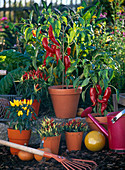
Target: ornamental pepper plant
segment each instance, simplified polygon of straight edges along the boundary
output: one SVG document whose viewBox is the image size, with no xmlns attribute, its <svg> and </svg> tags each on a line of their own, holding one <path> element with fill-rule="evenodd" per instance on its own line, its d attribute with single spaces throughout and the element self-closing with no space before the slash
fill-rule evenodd
<svg viewBox="0 0 125 170">
<path fill-rule="evenodd" d="M 19 81 L 19 85 L 18 83 L 17 88 L 18 95 L 20 95 L 23 97 L 21 98 L 32 99 L 32 100 L 37 99 L 38 101 L 40 100 L 42 95 L 43 95 L 45 91 L 46 92 L 47 85 L 47 81 L 49 77 L 47 77 L 46 73 L 42 71 L 39 70 L 39 68 L 36 70 L 32 70 L 25 72 L 25 75 L 24 73 Z"/>
<path fill-rule="evenodd" d="M 86 128 L 86 124 L 84 123 L 79 119 L 73 119 L 64 124 L 64 131 L 69 132 L 80 132 L 84 131 L 84 133 L 87 129 Z"/>
<path fill-rule="evenodd" d="M 32 105 L 32 99 L 27 101 L 26 100 L 25 98 L 23 101 L 19 100 L 15 100 L 14 98 L 13 102 L 11 101 L 10 100 L 10 104 L 11 105 L 7 106 L 7 109 L 5 117 L 10 119 L 10 122 L 9 127 L 14 129 L 16 130 L 20 130 L 20 132 L 23 130 L 28 130 L 32 128 L 32 125 L 36 122 L 34 121 L 36 120 L 32 119 L 32 115 L 36 117 L 36 115 L 34 111 L 34 110 L 31 105 Z"/>
<path fill-rule="evenodd" d="M 60 123 L 55 122 L 53 118 L 44 117 L 41 121 L 39 127 L 40 128 L 36 131 L 39 133 L 41 140 L 43 137 L 47 137 L 58 136 L 63 132 L 64 126 Z"/>
</svg>

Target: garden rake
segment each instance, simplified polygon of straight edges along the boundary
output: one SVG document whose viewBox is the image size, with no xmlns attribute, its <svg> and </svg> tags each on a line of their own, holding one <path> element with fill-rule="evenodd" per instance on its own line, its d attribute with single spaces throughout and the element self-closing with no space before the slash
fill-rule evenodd
<svg viewBox="0 0 125 170">
<path fill-rule="evenodd" d="M 21 145 L 6 141 L 2 140 L 0 140 L 0 144 L 8 146 L 14 148 L 22 150 L 30 153 L 35 154 L 46 157 L 50 158 L 54 158 L 55 160 L 59 162 L 68 170 L 80 170 L 84 169 L 85 170 L 90 169 L 88 170 L 95 169 L 96 169 L 97 165 L 94 161 L 90 160 L 85 160 L 79 159 L 69 158 L 69 159 L 65 157 L 56 155 L 51 153 L 45 152 L 40 150 L 25 146 Z M 87 163 L 91 163 L 95 165 L 93 166 Z"/>
</svg>

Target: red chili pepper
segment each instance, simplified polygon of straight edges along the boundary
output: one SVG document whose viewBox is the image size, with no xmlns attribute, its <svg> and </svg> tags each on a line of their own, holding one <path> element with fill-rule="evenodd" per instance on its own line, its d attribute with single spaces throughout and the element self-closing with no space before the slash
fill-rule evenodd
<svg viewBox="0 0 125 170">
<path fill-rule="evenodd" d="M 107 108 L 107 104 L 109 103 L 102 103 L 101 108 L 101 112 L 103 115 L 104 110 Z"/>
<path fill-rule="evenodd" d="M 60 46 L 60 45 L 56 40 L 54 36 L 53 31 L 52 25 L 50 25 L 49 28 L 49 36 L 51 41 L 57 45 Z"/>
<path fill-rule="evenodd" d="M 43 46 L 46 50 L 47 51 L 53 53 L 54 53 L 54 49 L 50 48 L 48 45 L 48 40 L 45 36 L 42 41 Z"/>
<path fill-rule="evenodd" d="M 67 55 L 69 56 L 71 53 L 71 47 L 68 47 L 67 50 Z"/>
<path fill-rule="evenodd" d="M 71 65 L 71 63 L 69 57 L 70 56 L 64 56 L 64 60 L 65 68 L 65 74 L 67 70 Z"/>
<path fill-rule="evenodd" d="M 87 117 L 87 115 L 91 113 L 93 108 L 91 107 L 86 108 L 82 113 L 81 115 L 82 119 L 83 117 Z"/>
<path fill-rule="evenodd" d="M 99 101 L 97 102 L 103 103 L 107 103 L 109 98 L 111 94 L 111 88 L 110 87 L 106 87 L 108 88 L 106 89 L 102 100 L 96 99 Z"/>
<path fill-rule="evenodd" d="M 95 106 L 97 103 L 97 93 L 95 88 L 90 88 L 90 98 L 93 104 L 92 106 Z"/>
<path fill-rule="evenodd" d="M 97 95 L 101 95 L 102 91 L 101 87 L 99 87 L 101 86 L 97 84 L 96 86 L 98 90 Z"/>
<path fill-rule="evenodd" d="M 60 58 L 60 49 L 58 48 L 59 49 L 55 49 L 56 59 L 57 59 L 57 63 L 58 65 L 58 61 Z"/>
</svg>

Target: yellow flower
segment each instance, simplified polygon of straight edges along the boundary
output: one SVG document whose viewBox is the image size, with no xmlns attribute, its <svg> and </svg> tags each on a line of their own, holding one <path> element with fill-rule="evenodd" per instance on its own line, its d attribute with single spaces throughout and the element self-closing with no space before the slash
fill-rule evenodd
<svg viewBox="0 0 125 170">
<path fill-rule="evenodd" d="M 23 110 L 27 110 L 27 107 L 23 107 L 22 106 Z"/>
<path fill-rule="evenodd" d="M 119 17 L 114 18 L 117 19 L 119 19 Z"/>
<path fill-rule="evenodd" d="M 115 26 L 114 29 L 117 29 L 117 26 Z"/>
<path fill-rule="evenodd" d="M 32 99 L 27 101 L 27 105 L 32 105 L 33 102 Z"/>
<path fill-rule="evenodd" d="M 115 0 L 109 0 L 109 2 L 113 2 Z"/>
<path fill-rule="evenodd" d="M 83 9 L 85 8 L 81 6 L 77 8 L 77 12 L 78 12 L 82 9 Z"/>
<path fill-rule="evenodd" d="M 13 108 L 15 105 L 16 104 L 10 101 L 10 104 Z"/>
<path fill-rule="evenodd" d="M 26 104 L 26 99 L 24 99 L 23 102 L 23 104 Z"/>
<path fill-rule="evenodd" d="M 101 24 L 98 24 L 99 27 L 101 27 Z"/>
<path fill-rule="evenodd" d="M 30 110 L 28 108 L 27 112 L 27 116 L 29 116 L 29 112 Z"/>
<path fill-rule="evenodd" d="M 14 98 L 14 102 L 16 106 L 19 106 L 19 100 L 15 100 Z"/>
<path fill-rule="evenodd" d="M 105 44 L 105 46 L 108 46 L 108 44 Z"/>
<path fill-rule="evenodd" d="M 93 15 L 92 17 L 93 19 L 97 18 L 97 16 Z"/>
<path fill-rule="evenodd" d="M 20 110 L 19 112 L 18 110 L 18 116 L 24 115 L 22 114 L 24 113 Z"/>
</svg>

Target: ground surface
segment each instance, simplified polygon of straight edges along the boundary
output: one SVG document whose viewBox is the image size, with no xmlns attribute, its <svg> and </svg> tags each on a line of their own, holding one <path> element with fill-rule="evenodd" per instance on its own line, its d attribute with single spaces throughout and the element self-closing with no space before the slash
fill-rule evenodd
<svg viewBox="0 0 125 170">
<path fill-rule="evenodd" d="M 80 159 L 92 160 L 96 162 L 98 165 L 97 170 L 124 170 L 125 168 L 125 154 L 121 154 L 113 153 L 110 151 L 105 147 L 102 151 L 94 152 L 89 151 L 84 147 L 86 146 L 82 146 L 82 150 L 80 151 L 75 151 L 69 152 L 67 151 L 65 141 L 61 141 L 59 155 L 62 155 L 68 157 L 72 157 Z M 38 162 L 34 159 L 31 161 L 22 161 L 16 156 L 11 155 L 8 147 L 2 146 L 0 146 L 0 169 L 7 170 L 5 169 L 16 170 L 22 170 L 20 169 L 29 170 L 61 170 L 65 169 L 62 165 L 55 160 L 54 159 L 50 159 L 50 160 L 45 162 L 45 161 Z M 31 147 L 38 148 L 39 146 L 37 145 L 33 146 L 33 145 L 29 147 Z"/>
</svg>

